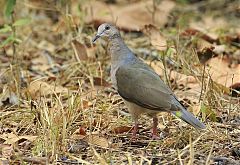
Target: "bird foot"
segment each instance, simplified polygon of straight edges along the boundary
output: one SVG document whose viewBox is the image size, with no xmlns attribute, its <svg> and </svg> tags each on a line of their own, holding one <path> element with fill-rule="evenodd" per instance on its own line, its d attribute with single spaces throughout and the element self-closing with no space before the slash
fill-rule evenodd
<svg viewBox="0 0 240 165">
<path fill-rule="evenodd" d="M 131 141 L 136 141 L 137 139 L 138 125 L 138 124 L 136 121 L 135 124 L 133 128 L 132 133 Z"/>
<path fill-rule="evenodd" d="M 152 135 L 152 140 L 159 140 L 161 138 L 157 135 Z"/>
</svg>

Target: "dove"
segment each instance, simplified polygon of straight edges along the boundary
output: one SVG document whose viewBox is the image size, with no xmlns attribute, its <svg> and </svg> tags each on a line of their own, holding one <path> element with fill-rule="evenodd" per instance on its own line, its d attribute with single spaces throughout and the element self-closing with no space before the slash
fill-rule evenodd
<svg viewBox="0 0 240 165">
<path fill-rule="evenodd" d="M 111 58 L 111 82 L 118 93 L 124 101 L 134 121 L 134 125 L 132 133 L 132 138 L 135 139 L 136 138 L 139 124 L 139 119 L 142 114 L 146 114 L 153 119 L 152 132 L 152 139 L 158 139 L 158 131 L 157 133 L 158 119 L 157 114 L 160 112 L 169 112 L 178 117 L 187 123 L 191 125 L 197 129 L 204 129 L 207 127 L 191 113 L 179 102 L 177 98 L 169 87 L 163 82 L 158 74 L 149 66 L 136 56 L 134 54 L 128 47 L 123 40 L 118 29 L 113 25 L 109 23 L 102 23 L 98 28 L 96 36 L 91 40 L 94 42 L 100 38 L 108 42 L 107 51 Z"/>
</svg>

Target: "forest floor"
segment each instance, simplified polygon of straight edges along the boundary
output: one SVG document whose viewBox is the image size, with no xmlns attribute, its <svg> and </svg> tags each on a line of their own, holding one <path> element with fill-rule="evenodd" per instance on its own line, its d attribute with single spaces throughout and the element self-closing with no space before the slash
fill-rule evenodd
<svg viewBox="0 0 240 165">
<path fill-rule="evenodd" d="M 0 2 L 1 11 L 5 11 L 5 15 L 0 12 L 0 164 L 172 164 L 189 165 L 216 164 L 220 165 L 235 164 L 240 164 L 240 26 L 239 22 L 240 14 L 240 4 L 238 0 L 210 0 L 206 1 L 196 0 L 152 0 L 142 1 L 138 0 L 72 1 L 51 1 L 29 0 L 27 1 L 17 1 L 9 18 L 7 12 L 12 5 L 6 2 Z M 207 130 L 197 130 L 168 113 L 159 113 L 159 140 L 151 140 L 151 119 L 144 115 L 140 120 L 140 128 L 137 141 L 131 141 L 131 131 L 133 122 L 121 98 L 111 86 L 110 77 L 110 58 L 107 54 L 105 41 L 99 40 L 95 45 L 91 41 L 96 32 L 99 25 L 105 22 L 113 22 L 120 28 L 122 37 L 133 52 L 151 66 L 171 88 L 184 106 L 206 124 Z"/>
</svg>

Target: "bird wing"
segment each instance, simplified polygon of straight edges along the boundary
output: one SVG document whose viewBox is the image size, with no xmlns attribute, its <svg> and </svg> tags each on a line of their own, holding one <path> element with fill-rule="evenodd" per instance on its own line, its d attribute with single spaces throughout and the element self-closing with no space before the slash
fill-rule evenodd
<svg viewBox="0 0 240 165">
<path fill-rule="evenodd" d="M 174 111 L 178 110 L 178 107 L 172 103 L 174 99 L 175 99 L 173 94 L 170 89 L 169 89 L 155 72 L 149 68 L 140 64 L 133 64 L 129 65 L 124 65 L 120 66 L 116 72 L 116 77 L 118 93 L 121 94 L 119 95 L 128 101 L 131 102 L 148 109 L 160 111 Z"/>
</svg>

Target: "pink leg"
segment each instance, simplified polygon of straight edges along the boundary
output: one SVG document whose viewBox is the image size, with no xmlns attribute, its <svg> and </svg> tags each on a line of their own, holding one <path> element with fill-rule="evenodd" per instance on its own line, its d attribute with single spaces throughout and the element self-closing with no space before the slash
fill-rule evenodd
<svg viewBox="0 0 240 165">
<path fill-rule="evenodd" d="M 156 139 L 155 140 L 159 139 L 158 134 L 157 136 L 158 133 L 157 132 L 158 118 L 157 117 L 153 117 L 153 122 L 152 135 L 152 139 Z"/>
<path fill-rule="evenodd" d="M 136 136 L 138 129 L 138 120 L 135 120 L 134 123 L 134 127 L 132 132 L 133 134 L 132 135 L 132 139 L 135 140 L 136 140 L 136 138 L 137 134 Z"/>
</svg>

